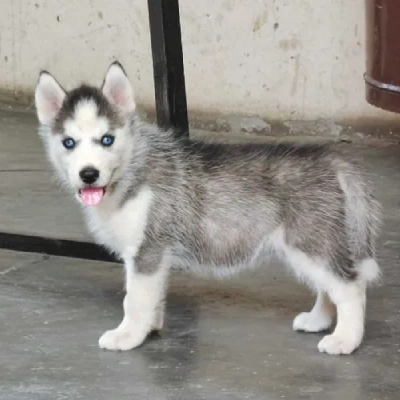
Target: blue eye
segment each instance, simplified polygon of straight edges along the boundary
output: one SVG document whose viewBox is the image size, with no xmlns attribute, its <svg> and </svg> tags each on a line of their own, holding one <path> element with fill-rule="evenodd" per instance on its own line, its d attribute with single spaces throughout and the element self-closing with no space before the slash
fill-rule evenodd
<svg viewBox="0 0 400 400">
<path fill-rule="evenodd" d="M 75 140 L 71 138 L 67 138 L 63 140 L 62 143 L 65 148 L 69 150 L 74 148 L 76 144 Z"/>
<path fill-rule="evenodd" d="M 114 136 L 110 135 L 103 135 L 103 137 L 101 139 L 101 144 L 106 147 L 107 147 L 111 146 L 114 142 L 115 139 Z"/>
</svg>

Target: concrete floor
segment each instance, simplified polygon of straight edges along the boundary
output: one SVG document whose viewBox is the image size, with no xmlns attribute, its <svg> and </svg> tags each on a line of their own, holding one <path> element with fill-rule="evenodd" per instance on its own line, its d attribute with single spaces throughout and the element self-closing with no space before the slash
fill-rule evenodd
<svg viewBox="0 0 400 400">
<path fill-rule="evenodd" d="M 122 353 L 102 351 L 97 347 L 97 340 L 103 331 L 116 326 L 122 317 L 122 275 L 119 265 L 0 250 L 0 400 L 71 399 L 169 399 L 196 400 L 251 399 L 398 400 L 400 391 L 400 148 L 394 144 L 366 142 L 355 144 L 340 144 L 349 154 L 356 153 L 364 158 L 377 185 L 377 194 L 384 206 L 385 222 L 379 247 L 380 263 L 384 271 L 384 279 L 381 285 L 370 290 L 365 340 L 361 348 L 352 356 L 334 357 L 318 353 L 317 344 L 321 334 L 298 334 L 291 330 L 292 319 L 299 312 L 309 309 L 314 301 L 307 289 L 294 282 L 279 265 L 221 282 L 190 277 L 179 273 L 173 276 L 169 292 L 167 327 L 160 336 L 152 336 L 140 349 Z M 34 234 L 77 239 L 87 239 L 79 214 L 72 201 L 52 183 L 35 130 L 35 120 L 29 113 L 0 111 L 0 218 L 2 231 Z"/>
</svg>

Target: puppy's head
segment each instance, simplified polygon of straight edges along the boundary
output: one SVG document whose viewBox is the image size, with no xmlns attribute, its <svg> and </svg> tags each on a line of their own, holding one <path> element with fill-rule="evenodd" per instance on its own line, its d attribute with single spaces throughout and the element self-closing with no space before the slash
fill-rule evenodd
<svg viewBox="0 0 400 400">
<path fill-rule="evenodd" d="M 111 191 L 113 186 L 121 176 L 123 167 L 128 161 L 130 151 L 129 128 L 129 116 L 134 112 L 136 107 L 132 87 L 121 65 L 116 61 L 108 69 L 101 89 L 92 86 L 82 85 L 68 92 L 64 90 L 52 75 L 47 72 L 41 72 L 35 93 L 35 100 L 37 113 L 41 126 L 40 131 L 50 159 L 62 181 L 71 188 L 81 203 L 87 206 L 97 206 Z"/>
</svg>

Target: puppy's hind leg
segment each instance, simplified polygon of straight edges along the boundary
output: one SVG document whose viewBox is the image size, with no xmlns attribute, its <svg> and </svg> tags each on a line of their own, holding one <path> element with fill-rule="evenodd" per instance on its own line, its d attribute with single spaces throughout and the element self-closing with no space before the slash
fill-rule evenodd
<svg viewBox="0 0 400 400">
<path fill-rule="evenodd" d="M 320 290 L 318 292 L 316 301 L 314 306 L 310 312 L 302 312 L 294 319 L 293 324 L 293 328 L 295 331 L 314 332 L 318 332 L 326 330 L 330 328 L 333 322 L 334 317 L 335 313 L 335 307 L 332 303 L 328 295 L 324 291 Z"/>
<path fill-rule="evenodd" d="M 287 261 L 299 278 L 307 282 L 313 287 L 322 292 L 326 292 L 337 308 L 337 325 L 333 333 L 324 337 L 320 342 L 318 346 L 319 351 L 331 354 L 350 354 L 360 345 L 364 332 L 365 292 L 365 283 L 361 280 L 351 280 L 340 276 L 338 269 L 333 270 L 327 260 L 310 256 L 304 252 L 291 246 L 284 244 L 283 248 Z M 326 313 L 327 299 L 320 294 L 315 307 L 309 314 L 299 314 L 294 323 L 294 328 L 308 331 L 325 326 L 331 321 Z M 346 258 L 346 264 L 342 266 L 344 270 L 351 267 L 351 261 Z M 311 319 L 317 317 L 318 324 Z"/>
<path fill-rule="evenodd" d="M 335 355 L 342 354 L 350 354 L 360 346 L 364 333 L 365 305 L 366 301 L 366 286 L 364 282 L 360 281 L 355 281 L 347 282 L 337 278 L 335 282 L 331 282 L 330 288 L 328 292 L 330 297 L 337 307 L 337 324 L 333 333 L 324 337 L 320 342 L 318 346 L 320 352 L 324 352 Z"/>
</svg>

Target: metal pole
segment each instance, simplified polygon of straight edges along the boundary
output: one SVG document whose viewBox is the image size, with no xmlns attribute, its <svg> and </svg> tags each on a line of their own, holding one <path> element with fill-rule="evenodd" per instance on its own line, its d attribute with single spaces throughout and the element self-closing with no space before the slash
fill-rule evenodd
<svg viewBox="0 0 400 400">
<path fill-rule="evenodd" d="M 152 49 L 157 122 L 160 127 L 167 128 L 174 128 L 180 136 L 189 136 L 189 130 L 184 73 L 179 10 L 179 0 L 148 0 L 148 6 Z"/>
</svg>

